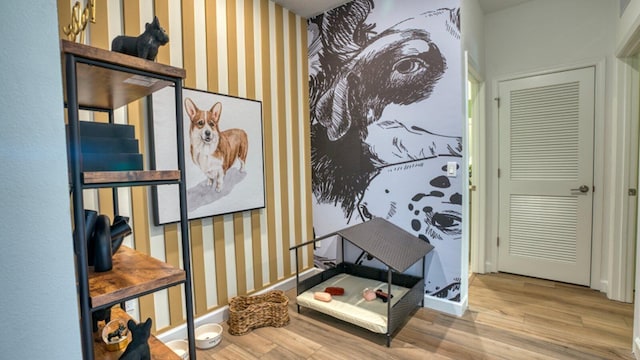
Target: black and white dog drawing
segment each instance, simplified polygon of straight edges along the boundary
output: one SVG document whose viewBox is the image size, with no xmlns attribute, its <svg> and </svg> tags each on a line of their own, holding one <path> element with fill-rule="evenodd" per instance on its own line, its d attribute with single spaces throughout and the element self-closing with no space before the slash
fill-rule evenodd
<svg viewBox="0 0 640 360">
<path fill-rule="evenodd" d="M 352 215 L 357 199 L 366 188 L 369 181 L 380 166 L 445 154 L 459 156 L 461 150 L 460 137 L 441 137 L 417 125 L 409 128 L 397 119 L 383 119 L 383 111 L 390 105 L 407 106 L 427 99 L 447 68 L 447 61 L 426 30 L 406 28 L 403 23 L 375 35 L 372 25 L 364 23 L 373 6 L 373 0 L 356 0 L 319 17 L 310 20 L 319 33 L 310 51 L 317 51 L 319 72 L 311 75 L 311 89 L 313 190 L 318 201 L 339 203 L 348 218 Z M 389 130 L 385 136 L 393 142 L 387 146 L 366 141 L 373 127 Z M 399 132 L 423 137 L 419 142 L 426 145 L 414 150 L 407 147 Z M 457 11 L 441 10 L 447 19 L 457 26 Z M 385 150 L 394 155 L 385 157 Z M 421 14 L 425 17 L 433 14 Z"/>
<path fill-rule="evenodd" d="M 438 247 L 452 242 L 455 249 L 460 243 L 461 203 L 460 184 L 449 182 L 445 189 L 429 190 L 430 181 L 441 176 L 443 162 L 454 160 L 462 164 L 462 113 L 443 110 L 448 84 L 460 80 L 460 25 L 458 8 L 439 8 L 423 11 L 412 11 L 411 7 L 424 7 L 424 1 L 412 1 L 407 6 L 408 17 L 379 30 L 371 15 L 375 7 L 385 1 L 356 0 L 309 20 L 309 32 L 312 188 L 317 205 L 332 206 L 343 215 L 345 224 L 365 221 L 373 217 L 384 217 Z M 455 279 L 459 280 L 459 274 L 445 275 L 426 291 L 434 294 L 441 289 L 455 287 Z M 325 228 L 314 220 L 315 232 L 320 235 L 339 229 Z M 454 92 L 448 97 L 460 107 L 462 91 Z M 408 208 L 408 204 L 417 198 L 425 211 Z M 456 291 L 436 296 L 456 300 Z M 409 171 L 404 168 L 415 161 L 421 166 Z M 441 190 L 442 196 L 419 196 Z M 421 172 L 411 180 L 407 175 Z M 435 259 L 439 263 L 447 263 L 447 259 Z M 460 91 L 460 84 L 455 83 L 453 88 Z M 423 176 L 424 182 L 413 181 Z"/>
</svg>

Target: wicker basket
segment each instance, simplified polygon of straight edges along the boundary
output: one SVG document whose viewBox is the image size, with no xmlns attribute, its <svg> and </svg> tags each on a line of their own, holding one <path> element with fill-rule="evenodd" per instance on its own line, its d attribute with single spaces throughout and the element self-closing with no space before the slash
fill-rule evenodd
<svg viewBox="0 0 640 360">
<path fill-rule="evenodd" d="M 285 295 L 284 291 L 278 290 L 273 290 L 262 295 L 250 296 L 238 296 L 231 299 L 229 305 L 229 318 L 228 322 L 229 328 L 229 333 L 233 335 L 242 335 L 247 333 L 256 328 L 268 326 L 277 327 L 281 327 L 289 323 L 288 306 L 289 299 Z"/>
</svg>

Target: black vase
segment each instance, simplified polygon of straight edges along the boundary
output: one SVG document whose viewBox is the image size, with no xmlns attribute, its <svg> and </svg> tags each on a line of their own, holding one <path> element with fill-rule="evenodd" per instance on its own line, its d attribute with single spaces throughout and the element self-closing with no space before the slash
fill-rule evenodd
<svg viewBox="0 0 640 360">
<path fill-rule="evenodd" d="M 111 239 L 112 249 L 112 254 L 115 254 L 121 245 L 124 239 L 127 235 L 131 234 L 132 230 L 128 223 L 129 219 L 130 218 L 118 215 L 114 219 L 113 223 L 110 228 Z"/>
<path fill-rule="evenodd" d="M 112 269 L 112 250 L 110 228 L 110 221 L 107 215 L 99 215 L 96 221 L 93 237 L 94 247 L 94 268 L 95 272 L 104 272 Z"/>
<path fill-rule="evenodd" d="M 87 255 L 88 265 L 93 266 L 94 255 L 93 250 L 94 249 L 93 242 L 93 233 L 98 214 L 95 210 L 85 210 L 85 234 L 83 240 L 87 242 Z"/>
</svg>

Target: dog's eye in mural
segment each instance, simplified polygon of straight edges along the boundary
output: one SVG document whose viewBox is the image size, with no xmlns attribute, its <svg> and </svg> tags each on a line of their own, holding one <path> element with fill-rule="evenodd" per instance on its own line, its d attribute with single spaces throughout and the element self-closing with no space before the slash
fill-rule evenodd
<svg viewBox="0 0 640 360">
<path fill-rule="evenodd" d="M 431 224 L 439 228 L 443 232 L 450 234 L 460 234 L 460 227 L 461 219 L 458 214 L 441 213 L 437 213 L 433 215 L 431 220 Z"/>
<path fill-rule="evenodd" d="M 421 59 L 417 57 L 407 57 L 409 58 L 404 58 L 398 61 L 394 64 L 392 70 L 402 75 L 409 75 L 420 71 L 428 68 L 428 64 Z"/>
<path fill-rule="evenodd" d="M 320 236 L 351 224 L 382 217 L 436 246 L 426 266 L 431 285 L 427 285 L 428 294 L 453 285 L 459 274 L 460 240 L 462 225 L 462 178 L 448 178 L 441 168 L 452 160 L 462 164 L 462 133 L 464 117 L 461 101 L 463 97 L 459 15 L 458 0 L 418 0 L 404 1 L 401 6 L 391 0 L 356 0 L 309 20 L 309 79 L 310 89 L 312 186 L 314 197 L 314 227 Z M 323 246 L 315 255 L 330 258 L 328 247 Z M 359 253 L 358 260 L 366 263 L 371 260 Z M 444 295 L 456 298 L 451 292 Z"/>
<path fill-rule="evenodd" d="M 390 104 L 412 104 L 427 98 L 446 69 L 446 61 L 436 45 L 431 41 L 428 33 L 421 30 L 391 30 L 383 33 L 372 39 L 368 45 L 360 50 L 347 62 L 340 65 L 340 71 L 335 73 L 324 73 L 326 89 L 313 106 L 315 120 L 322 124 L 330 141 L 338 141 L 354 127 L 362 136 L 366 136 L 366 126 L 378 120 L 386 106 Z"/>
<path fill-rule="evenodd" d="M 438 244 L 433 240 L 460 239 L 462 232 L 462 218 L 457 205 L 461 205 L 460 201 L 456 202 L 448 201 L 452 198 L 461 199 L 461 195 L 455 192 L 448 197 L 443 191 L 437 190 L 433 190 L 427 194 L 421 193 L 413 195 L 407 207 L 409 214 L 411 214 L 410 227 L 415 233 L 419 237 L 432 244 Z M 451 185 L 449 179 L 445 177 L 444 179 L 437 178 L 431 180 L 431 187 L 434 183 L 440 188 L 450 189 Z M 447 186 L 443 186 L 446 182 Z"/>
</svg>

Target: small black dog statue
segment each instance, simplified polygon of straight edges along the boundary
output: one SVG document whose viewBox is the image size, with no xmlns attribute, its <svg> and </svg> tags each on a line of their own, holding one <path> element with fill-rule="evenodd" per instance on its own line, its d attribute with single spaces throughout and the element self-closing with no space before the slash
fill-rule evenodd
<svg viewBox="0 0 640 360">
<path fill-rule="evenodd" d="M 113 338 L 117 338 L 119 340 L 126 336 L 127 336 L 127 329 L 123 324 L 119 324 L 118 328 L 112 332 L 108 333 L 107 340 L 109 343 Z"/>
<path fill-rule="evenodd" d="M 165 31 L 160 25 L 157 16 L 154 16 L 154 19 L 152 23 L 146 23 L 145 30 L 142 34 L 136 37 L 121 35 L 114 38 L 111 45 L 111 50 L 114 51 L 154 61 L 157 55 L 159 46 L 165 45 L 169 40 L 169 38 Z"/>
<path fill-rule="evenodd" d="M 131 332 L 133 338 L 119 359 L 120 360 L 150 360 L 150 349 L 148 343 L 152 322 L 151 318 L 148 318 L 144 323 L 136 324 L 133 320 L 129 320 L 127 324 L 128 327 Z"/>
</svg>

